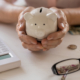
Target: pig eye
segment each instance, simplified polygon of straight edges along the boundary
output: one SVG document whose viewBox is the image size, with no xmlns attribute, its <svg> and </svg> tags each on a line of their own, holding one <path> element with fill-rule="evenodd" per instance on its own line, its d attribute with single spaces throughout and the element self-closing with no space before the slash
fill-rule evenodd
<svg viewBox="0 0 80 80">
<path fill-rule="evenodd" d="M 43 25 L 45 25 L 44 23 Z"/>
<path fill-rule="evenodd" d="M 36 22 L 35 25 L 37 25 Z"/>
</svg>

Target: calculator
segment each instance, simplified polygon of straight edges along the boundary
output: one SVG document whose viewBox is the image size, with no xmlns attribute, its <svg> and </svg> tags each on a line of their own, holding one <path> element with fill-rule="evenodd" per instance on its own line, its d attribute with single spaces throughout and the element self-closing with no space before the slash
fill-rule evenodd
<svg viewBox="0 0 80 80">
<path fill-rule="evenodd" d="M 2 39 L 0 39 L 0 72 L 1 72 L 12 69 L 19 67 L 20 67 L 21 63 L 20 59 L 16 56 L 8 46 L 4 43 Z"/>
</svg>

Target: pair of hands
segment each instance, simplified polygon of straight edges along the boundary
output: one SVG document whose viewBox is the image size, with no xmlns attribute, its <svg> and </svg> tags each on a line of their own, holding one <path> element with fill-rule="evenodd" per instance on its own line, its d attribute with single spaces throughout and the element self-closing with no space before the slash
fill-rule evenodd
<svg viewBox="0 0 80 80">
<path fill-rule="evenodd" d="M 41 43 L 40 43 L 34 38 L 30 36 L 26 35 L 25 26 L 24 14 L 27 12 L 29 12 L 33 10 L 34 9 L 36 8 L 31 7 L 27 7 L 24 11 L 23 10 L 19 16 L 18 23 L 16 29 L 18 33 L 18 35 L 20 39 L 22 42 L 23 47 L 32 51 L 38 51 L 42 50 L 45 51 L 50 49 L 53 48 L 57 47 L 61 42 L 62 42 L 63 38 L 69 29 L 69 25 L 68 25 L 66 17 L 63 11 L 59 9 L 55 8 L 54 7 L 50 8 L 53 12 L 55 12 L 58 18 L 58 26 L 59 30 L 56 32 L 52 33 L 46 38 L 41 41 Z"/>
</svg>

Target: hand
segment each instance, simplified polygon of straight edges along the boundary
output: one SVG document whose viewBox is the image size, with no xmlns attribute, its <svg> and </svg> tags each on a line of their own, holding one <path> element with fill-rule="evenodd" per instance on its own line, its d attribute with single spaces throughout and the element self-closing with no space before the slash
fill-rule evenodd
<svg viewBox="0 0 80 80">
<path fill-rule="evenodd" d="M 16 29 L 18 33 L 18 35 L 20 39 L 22 42 L 23 47 L 32 51 L 40 51 L 42 49 L 42 45 L 39 43 L 38 43 L 36 39 L 27 35 L 25 31 L 25 25 L 24 14 L 27 12 L 29 12 L 33 10 L 35 8 L 31 7 L 26 8 L 22 13 L 21 13 L 19 17 L 18 22 Z"/>
<path fill-rule="evenodd" d="M 42 44 L 44 48 L 44 50 L 46 50 L 57 47 L 61 42 L 62 42 L 63 38 L 69 29 L 69 25 L 68 25 L 66 17 L 63 11 L 59 9 L 55 8 L 50 8 L 50 10 L 51 10 L 56 13 L 56 14 L 58 18 L 58 29 L 60 29 L 56 32 L 52 33 L 46 38 L 42 40 Z"/>
</svg>

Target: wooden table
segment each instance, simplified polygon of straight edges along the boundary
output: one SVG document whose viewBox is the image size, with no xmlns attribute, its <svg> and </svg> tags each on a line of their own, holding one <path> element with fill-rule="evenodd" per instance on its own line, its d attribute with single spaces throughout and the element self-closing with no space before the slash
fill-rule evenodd
<svg viewBox="0 0 80 80">
<path fill-rule="evenodd" d="M 21 42 L 18 38 L 18 35 L 17 34 L 15 25 L 4 24 L 0 24 L 0 39 L 1 37 L 4 41 L 13 51 L 21 60 L 21 67 L 19 68 L 4 72 L 0 73 L 0 79 L 7 80 L 60 80 L 61 78 L 61 76 L 57 76 L 52 73 L 51 68 L 53 64 L 61 60 L 69 58 L 80 58 L 80 37 L 79 35 L 73 36 L 75 35 L 71 35 L 68 33 L 65 37 L 63 41 L 58 47 L 45 52 L 36 52 L 34 53 L 28 50 L 23 48 L 21 44 Z M 80 71 L 77 72 L 72 74 L 71 74 L 67 76 L 66 80 L 80 80 Z M 78 48 L 75 50 L 71 50 L 67 49 L 67 46 L 71 44 L 73 44 L 77 45 Z"/>
</svg>

